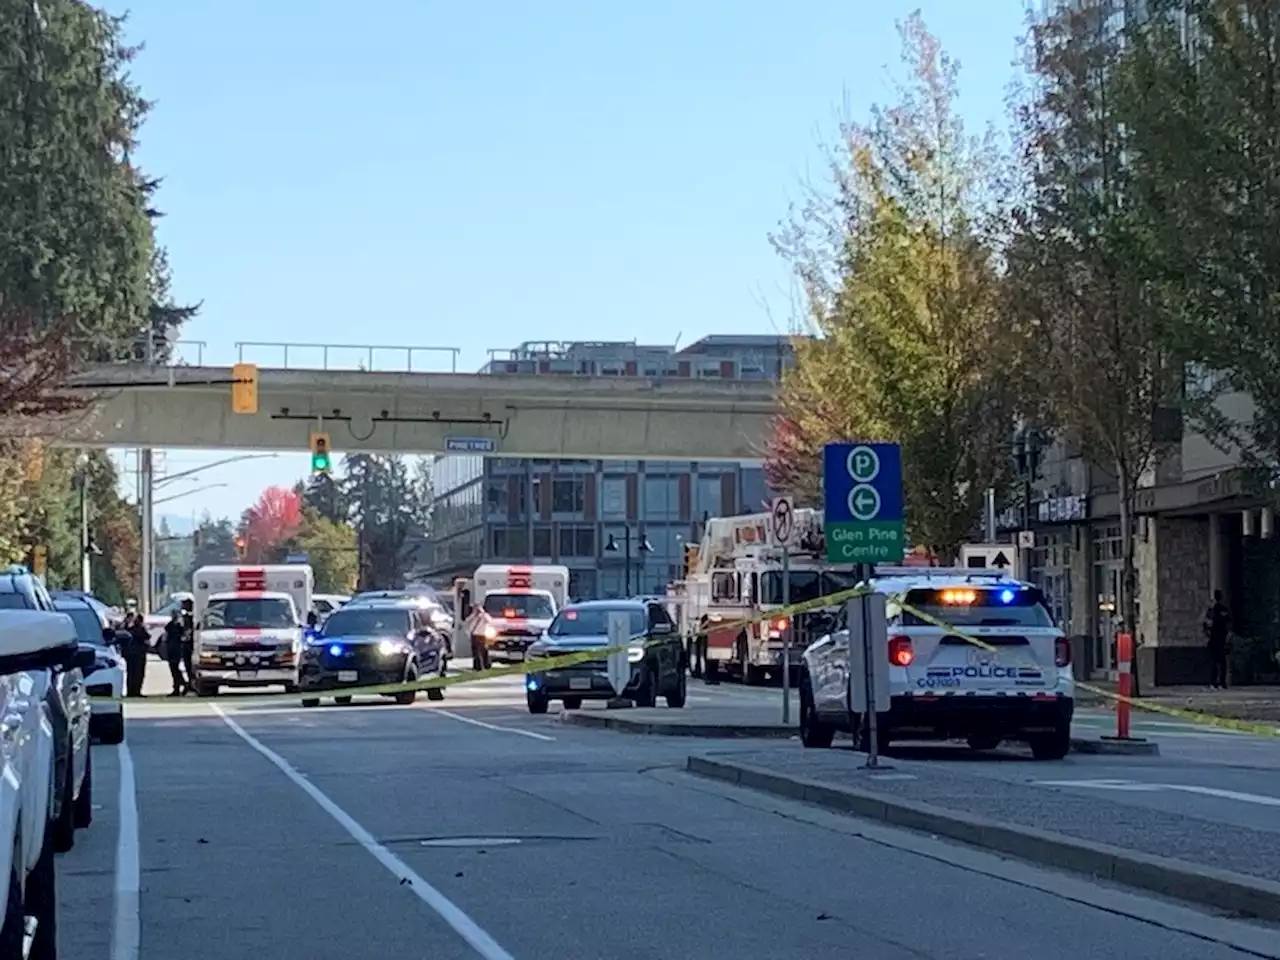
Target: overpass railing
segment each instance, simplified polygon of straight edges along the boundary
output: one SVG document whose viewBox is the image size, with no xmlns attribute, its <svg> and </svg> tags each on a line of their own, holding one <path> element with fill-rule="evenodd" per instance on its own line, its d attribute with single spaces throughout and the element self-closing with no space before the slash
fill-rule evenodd
<svg viewBox="0 0 1280 960">
<path fill-rule="evenodd" d="M 169 344 L 171 364 L 187 366 L 202 366 L 207 362 L 215 365 L 236 362 L 253 362 L 263 366 L 291 369 L 318 369 L 331 370 L 361 370 L 385 372 L 442 372 L 442 368 L 457 373 L 460 348 L 443 346 L 346 344 L 269 341 L 235 341 L 233 356 L 216 356 L 212 354 L 225 354 L 225 350 L 210 351 L 206 341 L 178 339 Z"/>
</svg>

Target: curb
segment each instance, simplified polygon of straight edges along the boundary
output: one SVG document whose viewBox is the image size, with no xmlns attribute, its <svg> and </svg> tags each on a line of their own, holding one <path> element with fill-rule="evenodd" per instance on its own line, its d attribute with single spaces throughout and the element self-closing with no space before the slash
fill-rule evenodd
<svg viewBox="0 0 1280 960">
<path fill-rule="evenodd" d="M 1113 737 L 1104 736 L 1097 739 L 1079 738 L 1071 738 L 1071 751 L 1077 754 L 1127 756 L 1160 756 L 1160 750 L 1157 742 L 1140 738 L 1132 738 L 1124 740 Z"/>
<path fill-rule="evenodd" d="M 595 712 L 563 711 L 560 715 L 560 722 L 598 729 L 606 729 L 639 735 L 684 737 L 712 739 L 791 739 L 798 736 L 798 729 L 781 725 L 707 724 L 678 724 L 659 720 L 651 721 Z M 1160 756 L 1157 742 L 1139 739 L 1122 741 L 1104 737 L 1100 739 L 1071 738 L 1071 752 L 1093 755 Z"/>
<path fill-rule="evenodd" d="M 799 735 L 796 729 L 779 725 L 693 724 L 677 724 L 661 721 L 650 721 L 594 712 L 565 711 L 560 714 L 561 722 L 587 727 L 644 735 L 702 738 L 711 739 L 789 739 Z"/>
<path fill-rule="evenodd" d="M 1030 827 L 1012 826 L 973 814 L 951 811 L 935 805 L 891 798 L 856 788 L 835 787 L 804 778 L 780 775 L 758 767 L 692 756 L 687 758 L 686 770 L 699 776 L 822 807 L 832 811 L 931 834 L 1029 861 L 1227 912 L 1274 922 L 1280 920 L 1280 883 L 1223 870 L 1199 867 L 1187 862 L 1139 852 Z"/>
</svg>

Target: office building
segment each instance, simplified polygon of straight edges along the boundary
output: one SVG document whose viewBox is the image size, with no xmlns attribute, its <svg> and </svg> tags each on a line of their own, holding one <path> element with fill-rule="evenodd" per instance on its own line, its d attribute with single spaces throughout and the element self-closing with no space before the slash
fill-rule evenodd
<svg viewBox="0 0 1280 960">
<path fill-rule="evenodd" d="M 562 563 L 571 570 L 571 595 L 576 598 L 623 596 L 628 593 L 659 592 L 681 573 L 684 544 L 698 540 L 705 516 L 758 512 L 769 498 L 760 462 L 725 462 L 523 459 L 450 455 L 436 458 L 432 553 L 428 574 L 439 583 L 471 572 L 481 562 Z M 709 336 L 683 348 L 627 342 L 527 342 L 512 350 L 493 351 L 481 373 L 760 379 L 777 380 L 792 360 L 791 341 L 787 336 Z"/>
</svg>

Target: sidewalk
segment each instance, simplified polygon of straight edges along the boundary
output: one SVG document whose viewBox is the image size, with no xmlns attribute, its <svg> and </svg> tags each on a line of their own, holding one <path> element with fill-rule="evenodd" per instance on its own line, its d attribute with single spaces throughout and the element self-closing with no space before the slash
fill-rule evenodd
<svg viewBox="0 0 1280 960">
<path fill-rule="evenodd" d="M 1102 795 L 1086 795 L 963 771 L 953 764 L 887 760 L 894 770 L 879 772 L 861 769 L 866 756 L 846 749 L 806 750 L 781 745 L 688 757 L 687 768 L 695 774 L 849 814 L 944 837 L 1023 859 L 1214 907 L 1238 915 L 1280 922 L 1280 859 L 1274 855 L 1279 833 L 1120 801 Z"/>
<path fill-rule="evenodd" d="M 1141 698 L 1162 706 L 1232 719 L 1247 721 L 1280 723 L 1280 687 L 1268 686 L 1239 687 L 1222 690 L 1194 686 L 1190 687 L 1159 687 L 1142 693 Z M 1077 705 L 1100 706 L 1115 704 L 1109 699 L 1079 689 L 1077 699 Z M 1110 681 L 1088 681 L 1091 685 L 1114 693 L 1116 684 Z"/>
</svg>

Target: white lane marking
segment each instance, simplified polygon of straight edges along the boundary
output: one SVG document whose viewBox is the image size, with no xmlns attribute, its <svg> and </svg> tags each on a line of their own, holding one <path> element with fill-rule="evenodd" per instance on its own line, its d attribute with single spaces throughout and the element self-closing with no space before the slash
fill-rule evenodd
<svg viewBox="0 0 1280 960">
<path fill-rule="evenodd" d="M 509 733 L 543 741 L 555 742 L 555 737 L 517 728 L 492 724 L 461 715 L 444 709 L 434 708 L 431 713 L 442 715 L 461 722 L 493 731 Z"/>
<path fill-rule="evenodd" d="M 1280 808 L 1280 798 L 1275 797 L 1193 785 L 1153 783 L 1138 781 L 1114 780 L 1071 780 L 1047 781 L 1031 781 L 1036 785 L 1067 787 L 1076 787 L 1134 792 L 1174 791 Z"/>
<path fill-rule="evenodd" d="M 216 704 L 210 704 L 213 711 L 240 737 L 252 748 L 270 762 L 323 809 L 357 842 L 397 878 L 410 881 L 407 885 L 414 894 L 434 911 L 485 960 L 515 960 L 512 956 L 472 919 L 442 893 L 422 878 L 397 856 L 381 844 L 362 826 L 313 784 L 286 760 L 246 731 Z"/>
<path fill-rule="evenodd" d="M 111 954 L 112 960 L 138 960 L 140 949 L 140 873 L 139 830 L 135 774 L 131 753 L 127 744 L 121 743 L 116 749 L 119 771 L 118 813 L 119 819 L 115 869 L 115 913 L 112 933 Z"/>
</svg>

